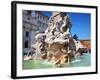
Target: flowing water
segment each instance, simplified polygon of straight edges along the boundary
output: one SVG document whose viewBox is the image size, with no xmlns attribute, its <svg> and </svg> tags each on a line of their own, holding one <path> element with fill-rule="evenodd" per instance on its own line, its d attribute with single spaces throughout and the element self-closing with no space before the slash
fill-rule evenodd
<svg viewBox="0 0 100 80">
<path fill-rule="evenodd" d="M 23 61 L 23 66 L 22 64 L 24 70 L 25 69 L 42 69 L 45 68 L 43 69 L 48 68 L 53 68 L 57 67 L 55 66 L 54 65 L 52 62 L 44 60 L 30 60 L 26 61 Z M 85 54 L 80 57 L 76 59 L 74 59 L 70 62 L 72 63 L 66 64 L 64 64 L 63 67 L 80 67 L 91 66 L 91 54 L 89 53 L 87 53 Z"/>
</svg>

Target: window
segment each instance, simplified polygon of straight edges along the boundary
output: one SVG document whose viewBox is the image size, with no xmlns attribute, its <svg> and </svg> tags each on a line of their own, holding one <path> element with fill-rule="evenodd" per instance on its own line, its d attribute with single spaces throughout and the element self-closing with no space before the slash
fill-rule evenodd
<svg viewBox="0 0 100 80">
<path fill-rule="evenodd" d="M 43 26 L 45 26 L 45 23 L 43 23 Z"/>
<path fill-rule="evenodd" d="M 25 26 L 22 27 L 25 28 Z"/>
<path fill-rule="evenodd" d="M 31 15 L 31 11 L 27 11 L 27 14 Z"/>
<path fill-rule="evenodd" d="M 28 41 L 25 41 L 24 45 L 25 43 L 24 48 L 28 48 Z"/>
<path fill-rule="evenodd" d="M 40 15 L 40 21 L 42 17 Z"/>
<path fill-rule="evenodd" d="M 36 17 L 33 18 L 36 19 Z"/>
<path fill-rule="evenodd" d="M 29 33 L 30 32 L 26 31 L 25 36 L 28 37 L 29 37 Z"/>
<path fill-rule="evenodd" d="M 39 20 L 38 23 L 39 24 L 40 24 Z"/>
<path fill-rule="evenodd" d="M 44 21 L 44 16 L 43 19 Z"/>
<path fill-rule="evenodd" d="M 42 24 L 42 22 L 40 22 L 40 27 Z"/>
<path fill-rule="evenodd" d="M 38 21 L 39 20 L 39 16 L 37 16 Z"/>
<path fill-rule="evenodd" d="M 26 18 L 29 20 L 30 20 L 30 17 Z"/>
<path fill-rule="evenodd" d="M 42 22 L 40 21 L 38 21 L 38 25 L 41 26 Z"/>
<path fill-rule="evenodd" d="M 27 53 L 23 53 L 23 56 L 27 55 Z"/>
</svg>

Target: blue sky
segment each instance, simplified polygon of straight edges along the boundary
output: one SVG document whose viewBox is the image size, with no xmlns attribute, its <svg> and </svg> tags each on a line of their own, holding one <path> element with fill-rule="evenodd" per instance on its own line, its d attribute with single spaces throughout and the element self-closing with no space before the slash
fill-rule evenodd
<svg viewBox="0 0 100 80">
<path fill-rule="evenodd" d="M 90 39 L 90 38 L 91 30 L 90 32 L 91 28 L 90 30 L 91 26 L 91 21 L 90 23 L 91 19 L 91 14 L 87 13 L 77 13 L 71 12 L 73 13 L 68 12 L 67 14 L 71 17 L 72 25 L 71 31 L 72 35 L 77 34 L 78 38 L 81 39 Z M 51 16 L 52 14 L 52 12 L 50 12 L 44 11 L 43 13 L 48 16 Z"/>
</svg>

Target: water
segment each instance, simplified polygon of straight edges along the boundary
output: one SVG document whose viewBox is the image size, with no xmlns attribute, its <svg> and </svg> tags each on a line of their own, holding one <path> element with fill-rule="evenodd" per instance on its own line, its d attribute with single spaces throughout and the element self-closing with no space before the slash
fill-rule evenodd
<svg viewBox="0 0 100 80">
<path fill-rule="evenodd" d="M 73 59 L 71 63 L 67 64 L 64 65 L 67 67 L 81 67 L 90 66 L 91 64 L 91 57 L 90 59 L 91 54 L 87 53 L 89 54 L 84 54 L 84 55 L 77 59 Z"/>
<path fill-rule="evenodd" d="M 54 68 L 57 66 L 53 66 L 55 65 L 51 62 L 49 62 L 45 60 L 29 60 L 27 61 L 23 61 L 23 66 L 22 64 L 24 70 L 25 69 L 42 69 L 45 68 L 43 69 L 48 68 Z M 80 67 L 91 66 L 91 54 L 87 53 L 85 54 L 80 57 L 76 59 L 74 59 L 70 62 L 72 63 L 67 64 L 69 63 L 64 64 L 63 67 Z"/>
</svg>

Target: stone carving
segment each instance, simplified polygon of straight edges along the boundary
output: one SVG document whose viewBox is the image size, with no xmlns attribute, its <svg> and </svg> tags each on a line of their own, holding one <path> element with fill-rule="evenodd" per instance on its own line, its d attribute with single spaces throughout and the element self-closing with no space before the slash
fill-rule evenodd
<svg viewBox="0 0 100 80">
<path fill-rule="evenodd" d="M 43 33 L 39 33 L 35 36 L 36 40 L 36 44 L 35 44 L 32 46 L 36 48 L 36 51 L 34 57 L 36 59 L 47 59 L 48 61 L 52 61 L 55 65 L 60 67 L 61 66 L 65 63 L 69 63 L 70 62 L 72 58 L 76 57 L 75 55 L 78 53 L 79 54 L 80 49 L 79 51 L 77 50 L 76 49 L 77 45 L 76 47 L 76 40 L 71 36 L 72 34 L 71 35 L 71 30 L 72 24 L 69 16 L 68 15 L 64 16 L 66 15 L 62 15 L 63 13 L 60 13 L 55 16 L 51 16 L 49 20 L 49 24 L 45 32 Z M 57 20 L 54 18 L 59 15 L 60 15 L 61 15 Z"/>
</svg>

